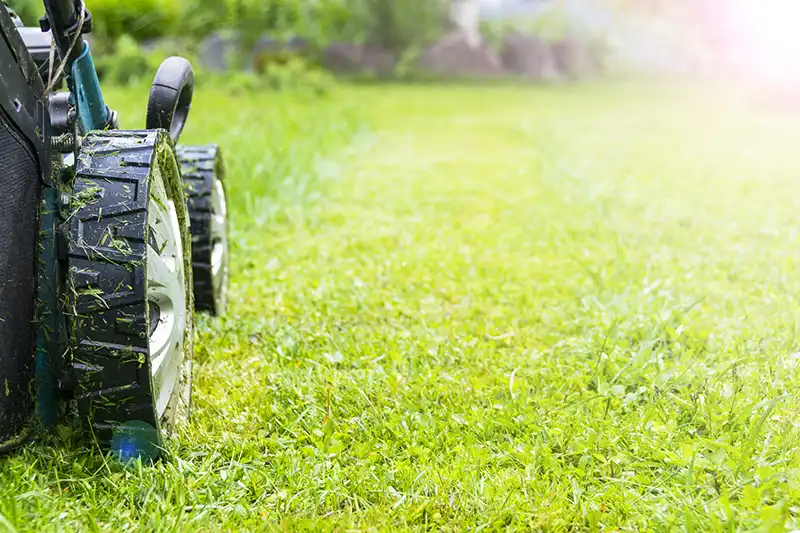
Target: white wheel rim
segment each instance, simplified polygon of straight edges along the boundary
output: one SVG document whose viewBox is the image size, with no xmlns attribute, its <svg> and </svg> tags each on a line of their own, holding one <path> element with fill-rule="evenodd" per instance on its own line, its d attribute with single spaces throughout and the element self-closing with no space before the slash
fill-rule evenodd
<svg viewBox="0 0 800 533">
<path fill-rule="evenodd" d="M 219 306 L 224 309 L 227 298 L 228 272 L 228 242 L 227 219 L 227 204 L 223 185 L 219 179 L 215 179 L 211 193 L 211 206 L 212 210 L 210 228 L 212 249 L 211 258 L 211 272 L 214 293 Z"/>
<path fill-rule="evenodd" d="M 147 277 L 147 293 L 150 310 L 150 358 L 157 412 L 161 417 L 167 408 L 180 375 L 186 328 L 186 292 L 182 240 L 175 204 L 168 199 L 163 185 L 159 179 L 151 181 L 151 195 L 148 212 Z"/>
</svg>

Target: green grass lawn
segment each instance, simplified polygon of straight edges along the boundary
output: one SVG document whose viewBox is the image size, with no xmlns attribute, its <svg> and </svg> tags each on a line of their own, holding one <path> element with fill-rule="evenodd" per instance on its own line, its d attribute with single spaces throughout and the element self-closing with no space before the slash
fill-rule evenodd
<svg viewBox="0 0 800 533">
<path fill-rule="evenodd" d="M 557 89 L 386 87 L 340 89 L 325 101 L 270 95 L 232 97 L 201 91 L 185 141 L 222 143 L 227 151 L 234 241 L 231 313 L 219 322 L 202 318 L 196 356 L 195 417 L 170 443 L 172 458 L 153 467 L 125 468 L 85 451 L 70 430 L 0 461 L 0 531 L 343 531 L 357 530 L 684 531 L 784 531 L 800 526 L 800 334 L 800 117 L 747 107 L 742 100 L 683 88 L 607 87 Z M 128 127 L 143 123 L 145 89 L 109 94 L 110 104 L 126 109 Z"/>
</svg>

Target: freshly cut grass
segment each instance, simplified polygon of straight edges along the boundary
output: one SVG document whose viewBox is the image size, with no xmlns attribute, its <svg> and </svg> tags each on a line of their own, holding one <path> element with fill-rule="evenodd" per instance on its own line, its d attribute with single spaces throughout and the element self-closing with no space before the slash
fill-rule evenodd
<svg viewBox="0 0 800 533">
<path fill-rule="evenodd" d="M 69 428 L 0 462 L 0 530 L 16 531 L 501 530 L 539 531 L 783 531 L 800 527 L 800 425 L 798 421 L 800 254 L 800 117 L 750 107 L 742 100 L 692 88 L 598 87 L 576 88 L 344 88 L 327 101 L 263 95 L 230 98 L 201 93 L 186 142 L 221 142 L 227 151 L 233 220 L 233 283 L 230 314 L 222 320 L 202 320 L 197 351 L 194 418 L 171 443 L 172 458 L 153 467 L 124 468 L 84 450 Z M 128 126 L 141 122 L 144 95 L 110 94 L 111 104 L 130 108 Z"/>
</svg>

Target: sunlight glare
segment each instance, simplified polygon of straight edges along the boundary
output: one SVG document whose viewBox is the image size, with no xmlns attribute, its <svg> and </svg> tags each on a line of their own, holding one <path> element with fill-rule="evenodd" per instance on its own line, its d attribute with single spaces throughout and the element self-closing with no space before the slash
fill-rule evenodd
<svg viewBox="0 0 800 533">
<path fill-rule="evenodd" d="M 738 0 L 733 3 L 733 21 L 739 37 L 736 51 L 740 56 L 742 66 L 753 74 L 767 77 L 775 81 L 783 80 L 787 81 L 800 79 L 800 0 Z"/>
</svg>

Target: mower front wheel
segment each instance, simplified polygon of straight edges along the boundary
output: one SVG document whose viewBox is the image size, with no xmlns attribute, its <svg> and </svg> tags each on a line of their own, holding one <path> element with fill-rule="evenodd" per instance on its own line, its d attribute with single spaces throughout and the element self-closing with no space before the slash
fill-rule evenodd
<svg viewBox="0 0 800 533">
<path fill-rule="evenodd" d="M 189 412 L 187 389 L 191 383 L 191 357 L 193 348 L 194 314 L 189 219 L 173 145 L 165 131 L 94 132 L 86 138 L 79 155 L 68 227 L 69 245 L 67 294 L 72 368 L 79 414 L 88 421 L 97 439 L 124 458 L 154 456 L 163 448 L 163 431 L 170 428 L 180 411 Z"/>
</svg>

